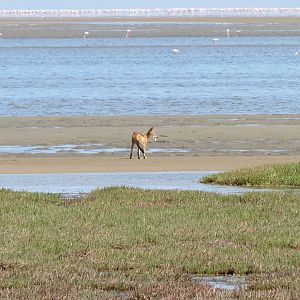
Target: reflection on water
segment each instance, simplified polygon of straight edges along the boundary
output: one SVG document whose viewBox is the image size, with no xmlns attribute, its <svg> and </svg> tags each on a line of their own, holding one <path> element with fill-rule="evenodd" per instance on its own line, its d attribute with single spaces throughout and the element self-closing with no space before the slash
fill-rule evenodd
<svg viewBox="0 0 300 300">
<path fill-rule="evenodd" d="M 246 287 L 246 282 L 245 278 L 241 276 L 231 275 L 229 276 L 193 276 L 192 278 L 193 282 L 206 284 L 218 289 L 233 290 L 244 288 Z"/>
<path fill-rule="evenodd" d="M 113 186 L 124 186 L 148 189 L 179 190 L 199 190 L 209 192 L 214 192 L 226 194 L 241 193 L 256 190 L 249 188 L 214 185 L 209 185 L 198 182 L 204 176 L 217 172 L 206 172 L 145 172 L 123 173 L 72 173 L 50 174 L 0 174 L 0 187 L 16 190 L 22 190 L 36 192 L 45 192 L 71 194 L 81 193 L 87 193 L 97 188 Z"/>
</svg>

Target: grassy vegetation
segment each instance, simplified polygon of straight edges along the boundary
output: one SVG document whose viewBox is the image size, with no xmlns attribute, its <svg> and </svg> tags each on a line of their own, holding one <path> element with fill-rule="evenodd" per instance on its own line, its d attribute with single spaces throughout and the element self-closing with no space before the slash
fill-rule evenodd
<svg viewBox="0 0 300 300">
<path fill-rule="evenodd" d="M 300 196 L 281 193 L 251 193 L 243 195 L 224 196 L 210 193 L 186 191 L 149 191 L 119 187 L 93 191 L 85 200 L 66 201 L 55 195 L 0 190 L 0 224 L 1 230 L 0 257 L 0 298 L 11 299 L 226 299 L 232 298 L 249 299 L 296 299 L 300 292 Z M 239 274 L 247 276 L 248 289 L 237 291 L 216 290 L 190 280 L 194 274 Z"/>
<path fill-rule="evenodd" d="M 213 183 L 227 185 L 252 186 L 284 187 L 288 186 L 291 187 L 300 187 L 300 162 L 295 163 L 291 163 L 278 165 L 269 165 L 260 167 L 252 168 L 248 168 L 210 175 L 202 179 L 202 183 Z"/>
</svg>

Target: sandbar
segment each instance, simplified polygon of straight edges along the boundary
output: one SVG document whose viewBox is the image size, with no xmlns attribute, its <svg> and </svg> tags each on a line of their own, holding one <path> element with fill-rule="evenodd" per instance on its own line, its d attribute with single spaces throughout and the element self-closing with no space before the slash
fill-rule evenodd
<svg viewBox="0 0 300 300">
<path fill-rule="evenodd" d="M 227 28 L 233 37 L 243 36 L 300 36 L 300 17 L 157 17 L 147 18 L 131 17 L 109 18 L 84 18 L 78 17 L 44 18 L 34 17 L 6 18 L 2 17 L 0 20 L 0 27 L 1 39 L 12 38 L 82 38 L 85 32 L 89 32 L 88 38 L 125 38 L 127 30 L 130 29 L 130 37 L 204 37 L 227 37 Z"/>
<path fill-rule="evenodd" d="M 300 114 L 290 115 L 203 115 L 169 116 L 156 115 L 148 116 L 77 116 L 55 117 L 0 117 L 0 173 L 4 174 L 13 173 L 65 173 L 94 172 L 189 171 L 219 171 L 268 164 L 300 161 Z M 145 131 L 152 126 L 156 126 L 159 138 L 157 143 L 150 139 L 148 149 L 161 149 L 157 152 L 148 153 L 148 160 L 137 160 L 135 149 L 133 160 L 128 158 L 131 144 L 131 135 L 133 131 Z M 83 154 L 63 149 L 54 153 L 15 153 L 8 151 L 10 147 L 35 146 L 45 149 L 59 145 L 83 145 L 94 150 L 99 148 L 99 152 Z M 113 150 L 101 153 L 100 149 L 124 149 L 119 152 Z M 169 152 L 170 149 L 185 150 L 181 152 Z M 2 147 L 8 150 L 2 151 Z"/>
</svg>

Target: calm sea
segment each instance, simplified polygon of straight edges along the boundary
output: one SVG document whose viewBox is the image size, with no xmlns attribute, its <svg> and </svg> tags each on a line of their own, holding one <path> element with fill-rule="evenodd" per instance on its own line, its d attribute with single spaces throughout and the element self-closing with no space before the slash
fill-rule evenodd
<svg viewBox="0 0 300 300">
<path fill-rule="evenodd" d="M 300 38 L 291 36 L 261 37 L 224 37 L 216 41 L 209 37 L 189 38 L 190 37 L 160 38 L 42 39 L 0 39 L 0 116 L 91 115 L 182 114 L 228 114 L 232 113 L 245 114 L 270 113 L 300 113 L 300 56 L 295 55 L 295 51 L 300 51 Z M 178 48 L 179 52 L 174 54 L 173 50 Z"/>
</svg>

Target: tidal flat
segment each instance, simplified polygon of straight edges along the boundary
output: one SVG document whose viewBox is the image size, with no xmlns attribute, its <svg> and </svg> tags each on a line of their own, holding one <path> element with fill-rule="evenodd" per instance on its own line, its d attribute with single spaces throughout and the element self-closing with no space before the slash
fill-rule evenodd
<svg viewBox="0 0 300 300">
<path fill-rule="evenodd" d="M 268 115 L 180 115 L 168 116 L 164 115 L 130 116 L 100 116 L 12 117 L 0 117 L 0 173 L 5 174 L 55 173 L 132 172 L 199 171 L 221 171 L 267 164 L 294 162 L 300 160 L 300 142 L 298 137 L 300 130 L 300 119 L 299 114 Z M 133 160 L 129 159 L 132 131 L 147 131 L 152 125 L 157 127 L 158 142 L 149 141 L 148 148 L 150 153 L 147 161 L 136 159 L 136 152 Z M 122 152 L 116 152 L 115 149 L 122 149 Z"/>
<path fill-rule="evenodd" d="M 211 193 L 188 191 L 161 191 L 111 187 L 92 191 L 86 198 L 67 201 L 54 194 L 0 191 L 1 237 L 0 258 L 1 282 L 0 297 L 12 299 L 64 298 L 139 299 L 190 299 L 194 298 L 217 299 L 231 298 L 252 299 L 295 299 L 300 292 L 299 288 L 300 226 L 299 222 L 300 196 L 287 193 L 272 192 L 268 193 L 249 193 L 241 195 L 222 195 Z M 194 279 L 200 277 L 207 278 L 219 275 L 237 276 L 245 281 L 245 288 L 226 290 L 213 287 L 203 281 Z"/>
</svg>

